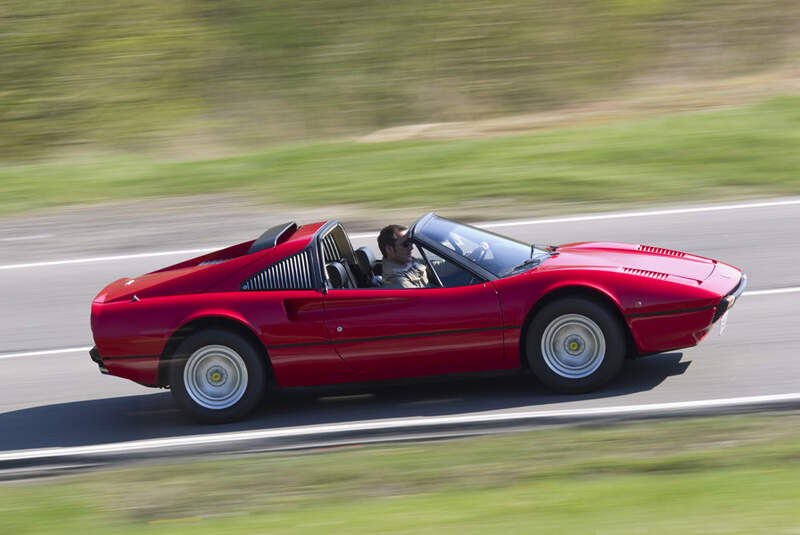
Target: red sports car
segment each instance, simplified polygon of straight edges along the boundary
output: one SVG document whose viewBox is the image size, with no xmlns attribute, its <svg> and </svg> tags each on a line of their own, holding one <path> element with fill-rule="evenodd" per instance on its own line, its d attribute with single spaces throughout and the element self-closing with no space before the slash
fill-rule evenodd
<svg viewBox="0 0 800 535">
<path fill-rule="evenodd" d="M 381 286 L 381 263 L 366 246 L 354 251 L 345 229 L 336 221 L 301 226 L 291 223 L 270 228 L 261 237 L 134 278 L 122 278 L 103 289 L 92 303 L 91 324 L 96 345 L 90 355 L 103 372 L 155 387 L 170 387 L 178 404 L 195 418 L 209 423 L 239 420 L 256 407 L 269 385 L 285 387 L 384 380 L 398 378 L 496 370 L 529 369 L 547 388 L 571 394 L 595 389 L 615 377 L 624 359 L 696 345 L 727 312 L 745 287 L 746 277 L 739 269 L 717 261 L 655 246 L 600 242 L 547 246 L 531 245 L 431 214 L 423 216 L 407 232 L 416 257 L 427 265 L 430 288 L 394 289 Z"/>
</svg>

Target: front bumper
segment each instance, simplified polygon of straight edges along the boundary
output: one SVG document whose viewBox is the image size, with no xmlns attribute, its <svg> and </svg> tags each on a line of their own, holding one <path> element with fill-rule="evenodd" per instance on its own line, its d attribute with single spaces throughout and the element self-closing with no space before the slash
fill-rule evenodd
<svg viewBox="0 0 800 535">
<path fill-rule="evenodd" d="M 727 294 L 723 296 L 716 308 L 716 310 L 711 323 L 713 323 L 719 320 L 734 304 L 738 298 L 745 290 L 747 283 L 747 276 L 743 273 L 739 282 L 736 287 Z"/>
</svg>

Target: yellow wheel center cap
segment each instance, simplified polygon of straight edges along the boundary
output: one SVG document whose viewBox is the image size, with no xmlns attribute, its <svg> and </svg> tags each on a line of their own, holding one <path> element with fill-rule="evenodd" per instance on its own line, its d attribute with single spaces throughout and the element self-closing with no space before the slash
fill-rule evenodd
<svg viewBox="0 0 800 535">
<path fill-rule="evenodd" d="M 574 351 L 578 350 L 579 346 L 579 345 L 577 342 L 573 341 L 569 343 L 569 348 Z"/>
<path fill-rule="evenodd" d="M 212 380 L 215 382 L 217 382 L 221 380 L 221 374 L 217 372 L 216 371 L 213 375 L 212 373 Z"/>
</svg>

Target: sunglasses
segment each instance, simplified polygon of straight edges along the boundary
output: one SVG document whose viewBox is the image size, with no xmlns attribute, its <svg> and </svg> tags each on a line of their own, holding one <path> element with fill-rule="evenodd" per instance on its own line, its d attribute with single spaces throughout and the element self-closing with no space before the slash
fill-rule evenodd
<svg viewBox="0 0 800 535">
<path fill-rule="evenodd" d="M 395 247 L 400 247 L 407 248 L 411 247 L 411 243 L 410 240 L 406 239 L 405 240 L 399 243 L 396 243 Z"/>
</svg>

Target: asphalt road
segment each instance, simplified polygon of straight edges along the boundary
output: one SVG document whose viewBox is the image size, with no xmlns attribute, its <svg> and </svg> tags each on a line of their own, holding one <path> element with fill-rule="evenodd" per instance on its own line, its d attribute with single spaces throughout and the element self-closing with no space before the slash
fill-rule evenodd
<svg viewBox="0 0 800 535">
<path fill-rule="evenodd" d="M 628 362 L 618 379 L 599 393 L 576 396 L 553 396 L 528 377 L 511 376 L 418 382 L 394 387 L 337 387 L 280 392 L 270 397 L 264 407 L 247 421 L 221 427 L 196 426 L 177 410 L 169 392 L 144 388 L 125 380 L 101 375 L 86 353 L 52 353 L 6 358 L 8 354 L 92 345 L 88 322 L 90 300 L 106 283 L 124 276 L 133 276 L 179 261 L 189 255 L 132 258 L 84 263 L 10 267 L 11 263 L 0 265 L 0 293 L 3 297 L 3 320 L 0 324 L 0 370 L 5 380 L 0 402 L 0 451 L 94 444 L 143 439 L 329 423 L 363 422 L 436 415 L 504 414 L 540 408 L 561 409 L 606 407 L 800 392 L 797 382 L 800 372 L 799 292 L 764 294 L 762 290 L 800 287 L 800 203 L 704 212 L 660 214 L 505 225 L 491 230 L 538 243 L 554 244 L 588 240 L 605 240 L 652 244 L 716 258 L 742 268 L 749 276 L 748 292 L 732 310 L 726 331 L 721 337 L 716 329 L 699 347 Z M 213 219 L 181 242 L 181 250 L 220 244 Z M 70 240 L 57 227 L 34 239 Z M 171 248 L 142 245 L 138 248 L 124 247 L 125 255 Z M 354 246 L 369 245 L 375 250 L 374 238 L 354 239 Z M 40 253 L 31 261 L 60 260 Z M 244 241 L 255 236 L 249 231 L 232 241 Z M 72 249 L 66 259 L 81 258 L 80 251 Z M 26 260 L 14 258 L 14 265 Z"/>
</svg>

